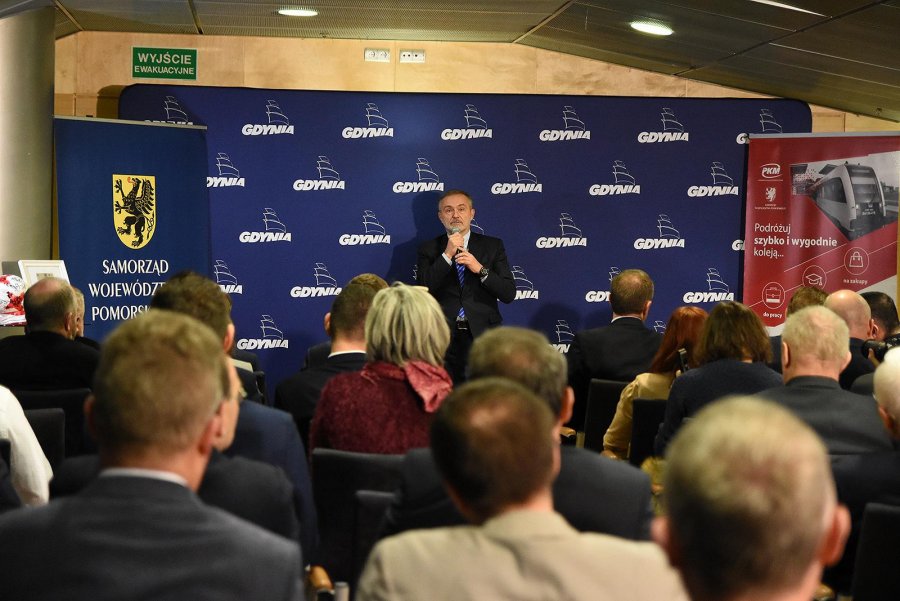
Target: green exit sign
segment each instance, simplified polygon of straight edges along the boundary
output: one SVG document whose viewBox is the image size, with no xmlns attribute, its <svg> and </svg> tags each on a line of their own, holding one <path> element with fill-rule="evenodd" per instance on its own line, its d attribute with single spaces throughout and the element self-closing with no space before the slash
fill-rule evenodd
<svg viewBox="0 0 900 601">
<path fill-rule="evenodd" d="M 197 80 L 197 49 L 181 49 L 133 47 L 133 65 L 132 74 L 134 78 L 184 79 Z"/>
</svg>

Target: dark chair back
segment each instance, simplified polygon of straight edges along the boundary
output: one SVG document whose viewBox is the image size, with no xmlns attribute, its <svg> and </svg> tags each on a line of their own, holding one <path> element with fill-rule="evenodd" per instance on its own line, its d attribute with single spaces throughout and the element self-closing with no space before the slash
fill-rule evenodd
<svg viewBox="0 0 900 601">
<path fill-rule="evenodd" d="M 667 401 L 658 399 L 637 399 L 633 400 L 632 432 L 629 458 L 630 464 L 640 467 L 644 460 L 654 454 L 654 440 L 660 425 L 664 420 Z"/>
<path fill-rule="evenodd" d="M 8 467 L 11 466 L 11 443 L 9 439 L 0 439 L 0 456 L 5 462 Z"/>
<path fill-rule="evenodd" d="M 856 557 L 852 589 L 852 597 L 854 601 L 897 601 L 900 597 L 900 572 L 897 568 L 897 545 L 900 540 L 900 507 L 870 502 L 866 507 L 864 514 Z"/>
<path fill-rule="evenodd" d="M 91 451 L 95 446 L 86 431 L 84 415 L 84 402 L 90 391 L 87 387 L 80 389 L 50 390 L 18 390 L 12 391 L 25 410 L 37 409 L 60 408 L 65 414 L 65 456 L 72 456 Z"/>
<path fill-rule="evenodd" d="M 25 409 L 24 413 L 51 467 L 55 471 L 65 457 L 65 414 L 62 408 L 50 408 L 46 409 Z"/>
<path fill-rule="evenodd" d="M 584 431 L 584 448 L 601 452 L 603 448 L 603 438 L 615 414 L 616 407 L 622 391 L 629 382 L 599 379 L 592 379 L 589 386 L 583 431 Z"/>
<path fill-rule="evenodd" d="M 355 591 L 358 581 L 370 552 L 378 540 L 381 529 L 386 513 L 394 498 L 394 494 L 390 492 L 367 490 L 358 490 L 355 494 L 356 507 L 353 538 L 353 576 L 350 583 L 351 591 Z"/>
<path fill-rule="evenodd" d="M 400 472 L 403 456 L 359 453 L 320 448 L 314 448 L 312 455 L 312 472 L 313 490 L 319 522 L 319 559 L 333 581 L 351 581 L 353 574 L 354 542 L 354 527 L 357 509 L 356 492 L 360 490 L 392 492 L 400 485 Z"/>
</svg>

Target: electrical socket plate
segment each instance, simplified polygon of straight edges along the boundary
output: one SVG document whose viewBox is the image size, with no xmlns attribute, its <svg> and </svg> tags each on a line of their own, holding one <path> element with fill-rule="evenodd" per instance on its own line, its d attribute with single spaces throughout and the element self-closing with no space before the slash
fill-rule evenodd
<svg viewBox="0 0 900 601">
<path fill-rule="evenodd" d="M 367 62 L 380 62 L 389 63 L 391 59 L 390 56 L 390 50 L 381 48 L 366 48 L 364 51 L 364 60 Z"/>
<path fill-rule="evenodd" d="M 425 63 L 425 50 L 401 50 L 399 62 L 402 63 Z"/>
</svg>

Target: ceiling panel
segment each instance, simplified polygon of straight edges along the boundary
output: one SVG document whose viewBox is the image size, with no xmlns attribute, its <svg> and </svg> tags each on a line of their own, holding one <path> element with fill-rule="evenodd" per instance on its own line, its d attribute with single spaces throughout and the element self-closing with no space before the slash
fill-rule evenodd
<svg viewBox="0 0 900 601">
<path fill-rule="evenodd" d="M 60 3 L 81 27 L 89 31 L 135 31 L 157 33 L 198 33 L 187 0 L 66 0 Z"/>
</svg>

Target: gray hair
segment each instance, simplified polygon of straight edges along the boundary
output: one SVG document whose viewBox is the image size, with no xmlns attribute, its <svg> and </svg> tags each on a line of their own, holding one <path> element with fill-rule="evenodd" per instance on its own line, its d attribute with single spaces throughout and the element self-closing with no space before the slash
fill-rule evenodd
<svg viewBox="0 0 900 601">
<path fill-rule="evenodd" d="M 444 356 L 450 340 L 449 327 L 438 303 L 424 287 L 410 286 L 398 282 L 376 294 L 366 318 L 365 329 L 367 358 L 371 361 L 385 361 L 402 367 L 407 361 L 418 360 L 437 366 L 442 366 Z"/>
<path fill-rule="evenodd" d="M 793 313 L 787 318 L 781 339 L 789 346 L 791 353 L 799 358 L 842 366 L 849 349 L 849 331 L 846 322 L 833 311 L 823 306 L 810 306 Z"/>
</svg>

